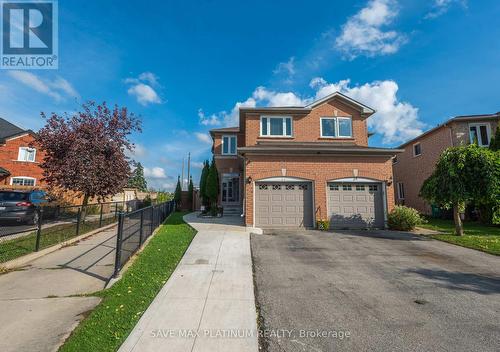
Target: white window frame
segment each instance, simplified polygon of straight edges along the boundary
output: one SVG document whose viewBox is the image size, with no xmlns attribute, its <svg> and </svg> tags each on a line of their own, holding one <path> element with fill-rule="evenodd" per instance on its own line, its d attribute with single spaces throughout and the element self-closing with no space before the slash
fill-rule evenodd
<svg viewBox="0 0 500 352">
<path fill-rule="evenodd" d="M 422 154 L 422 146 L 420 142 L 419 142 L 412 144 L 412 148 L 413 156 L 416 157 L 421 156 Z M 420 154 L 416 154 L 415 151 L 415 146 L 418 146 L 416 145 L 420 145 Z"/>
<path fill-rule="evenodd" d="M 238 144 L 237 139 L 237 135 L 229 134 L 225 134 L 227 135 L 222 135 L 221 144 L 221 154 L 224 155 L 236 155 L 237 153 L 237 146 Z M 229 142 L 228 147 L 228 152 L 226 153 L 224 153 L 224 138 L 228 138 Z M 234 136 L 235 149 L 234 147 L 235 151 L 234 153 L 231 153 L 231 146 L 232 146 L 231 142 L 231 138 L 233 138 Z"/>
<path fill-rule="evenodd" d="M 333 138 L 337 139 L 348 138 L 353 138 L 353 134 L 352 117 L 346 116 L 339 116 L 335 117 L 321 117 L 320 120 L 320 134 L 321 138 Z M 323 133 L 323 120 L 335 120 L 334 129 L 335 127 L 335 136 L 325 136 Z M 339 120 L 349 120 L 350 122 L 350 135 L 340 135 Z"/>
<path fill-rule="evenodd" d="M 487 144 L 479 144 L 480 147 L 489 147 L 491 139 L 491 127 L 489 123 L 485 122 L 481 123 L 470 123 L 468 129 L 470 144 L 474 143 L 473 142 L 471 138 L 471 133 L 470 128 L 475 126 L 478 134 L 478 144 L 479 142 L 479 138 L 481 138 L 480 128 L 481 126 L 485 126 L 486 127 L 487 135 Z"/>
<path fill-rule="evenodd" d="M 404 200 L 405 198 L 405 193 L 404 184 L 403 182 L 399 182 L 397 183 L 398 199 L 400 200 Z"/>
<path fill-rule="evenodd" d="M 260 116 L 260 137 L 275 138 L 293 138 L 294 133 L 293 126 L 293 120 L 292 116 L 267 115 L 264 115 Z M 283 134 L 281 135 L 271 135 L 271 129 L 270 120 L 271 118 L 282 119 L 283 127 Z M 268 134 L 264 135 L 263 133 L 262 122 L 263 117 L 267 119 L 267 130 Z M 290 120 L 290 135 L 286 135 L 286 120 Z"/>
<path fill-rule="evenodd" d="M 18 153 L 18 157 L 17 161 L 28 162 L 35 162 L 36 160 L 36 148 L 24 147 L 19 147 Z M 32 150 L 33 152 L 33 160 L 25 160 L 21 159 L 21 152 L 24 151 L 30 151 Z"/>
<path fill-rule="evenodd" d="M 10 178 L 10 185 L 14 185 L 14 179 L 22 179 L 33 180 L 33 186 L 28 186 L 31 187 L 36 186 L 36 178 L 25 176 L 15 176 Z M 25 186 L 24 184 L 21 186 Z"/>
</svg>

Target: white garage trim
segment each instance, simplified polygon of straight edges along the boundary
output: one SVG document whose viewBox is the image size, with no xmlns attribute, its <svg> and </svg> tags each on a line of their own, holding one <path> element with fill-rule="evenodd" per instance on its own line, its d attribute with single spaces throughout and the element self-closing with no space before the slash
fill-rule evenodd
<svg viewBox="0 0 500 352">
<path fill-rule="evenodd" d="M 384 228 L 386 228 L 388 227 L 387 222 L 388 224 L 388 213 L 387 194 L 387 184 L 388 183 L 384 182 L 382 184 L 382 196 L 384 211 Z"/>
<path fill-rule="evenodd" d="M 356 177 L 358 178 L 344 178 L 328 180 L 327 182 L 340 182 L 359 183 L 382 183 L 383 181 L 372 179 L 366 178 L 362 178 Z"/>
<path fill-rule="evenodd" d="M 256 180 L 256 182 L 314 182 L 311 180 L 302 178 L 292 177 L 271 177 L 267 178 Z"/>
</svg>

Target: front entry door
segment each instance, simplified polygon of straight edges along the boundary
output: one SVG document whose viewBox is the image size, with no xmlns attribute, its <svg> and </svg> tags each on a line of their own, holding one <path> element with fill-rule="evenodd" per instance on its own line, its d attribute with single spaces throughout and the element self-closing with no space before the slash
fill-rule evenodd
<svg viewBox="0 0 500 352">
<path fill-rule="evenodd" d="M 235 176 L 226 177 L 228 176 L 223 176 L 222 183 L 222 202 L 226 204 L 235 204 L 239 203 L 239 176 L 233 177 Z"/>
</svg>

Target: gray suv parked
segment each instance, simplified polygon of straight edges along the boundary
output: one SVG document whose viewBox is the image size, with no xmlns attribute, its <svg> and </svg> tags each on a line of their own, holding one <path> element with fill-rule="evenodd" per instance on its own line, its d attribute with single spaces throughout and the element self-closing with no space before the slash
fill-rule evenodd
<svg viewBox="0 0 500 352">
<path fill-rule="evenodd" d="M 0 220 L 3 221 L 8 220 L 32 224 L 36 224 L 38 221 L 38 214 L 36 211 L 36 207 L 48 201 L 46 193 L 44 191 L 36 190 L 27 191 L 19 190 L 0 190 Z"/>
</svg>

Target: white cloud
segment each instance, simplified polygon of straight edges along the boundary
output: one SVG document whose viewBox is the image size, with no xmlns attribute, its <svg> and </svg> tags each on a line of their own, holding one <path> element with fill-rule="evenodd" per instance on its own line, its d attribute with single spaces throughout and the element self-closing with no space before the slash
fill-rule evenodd
<svg viewBox="0 0 500 352">
<path fill-rule="evenodd" d="M 144 157 L 147 153 L 147 151 L 145 147 L 141 144 L 136 143 L 134 146 L 133 155 L 139 157 Z"/>
<path fill-rule="evenodd" d="M 145 177 L 151 178 L 154 179 L 162 179 L 167 178 L 164 168 L 160 167 L 155 167 L 149 168 L 145 167 L 144 169 L 144 173 Z"/>
<path fill-rule="evenodd" d="M 155 90 L 151 86 L 141 83 L 137 83 L 139 84 L 134 85 L 128 89 L 128 94 L 135 97 L 141 105 L 146 106 L 149 104 L 154 103 L 158 104 L 162 102 Z"/>
<path fill-rule="evenodd" d="M 211 144 L 212 144 L 212 140 L 210 136 L 206 133 L 195 132 L 195 135 L 198 140 L 204 143 Z"/>
<path fill-rule="evenodd" d="M 202 169 L 204 167 L 204 163 L 202 162 L 191 162 L 192 167 Z"/>
<path fill-rule="evenodd" d="M 216 126 L 221 124 L 221 122 L 218 117 L 214 114 L 207 116 L 205 115 L 202 109 L 199 109 L 198 111 L 198 115 L 200 124 L 207 126 Z"/>
<path fill-rule="evenodd" d="M 280 62 L 273 71 L 273 74 L 277 76 L 284 76 L 284 83 L 291 83 L 293 82 L 293 78 L 296 72 L 295 65 L 295 57 L 291 56 L 287 62 Z"/>
<path fill-rule="evenodd" d="M 467 6 L 467 1 L 465 0 L 434 0 L 434 4 L 433 2 L 432 8 L 425 16 L 426 19 L 431 19 L 436 18 L 446 13 L 454 4 L 458 4 L 462 5 L 462 7 L 466 8 Z"/>
<path fill-rule="evenodd" d="M 58 102 L 64 100 L 66 97 L 79 98 L 79 95 L 75 88 L 65 79 L 61 77 L 58 77 L 54 80 L 43 79 L 31 72 L 13 70 L 7 72 L 8 75 L 19 82 L 41 93 L 51 97 Z"/>
<path fill-rule="evenodd" d="M 129 95 L 133 96 L 137 99 L 138 103 L 144 106 L 151 104 L 159 104 L 163 101 L 153 87 L 160 87 L 158 81 L 158 77 L 154 73 L 150 72 L 143 72 L 136 78 L 126 78 L 123 83 L 132 84 L 127 91 Z"/>
<path fill-rule="evenodd" d="M 355 15 L 349 18 L 347 22 L 342 26 L 342 33 L 336 40 L 336 47 L 342 51 L 348 58 L 352 59 L 360 55 L 372 56 L 392 54 L 398 51 L 401 46 L 407 41 L 404 35 L 393 30 L 384 30 L 381 28 L 391 23 L 398 13 L 397 8 L 397 4 L 395 0 L 370 0 L 365 7 Z"/>
<path fill-rule="evenodd" d="M 350 86 L 350 80 L 348 79 L 333 83 L 329 83 L 321 78 L 315 78 L 311 81 L 311 85 L 316 91 L 315 99 L 319 99 L 334 92 L 338 91 L 362 103 L 375 109 L 377 112 L 368 119 L 368 126 L 375 132 L 379 134 L 383 137 L 383 143 L 388 144 L 404 141 L 415 137 L 422 133 L 425 126 L 418 118 L 418 109 L 407 102 L 398 101 L 397 94 L 399 88 L 397 83 L 392 80 L 376 81 L 358 86 Z"/>
</svg>

